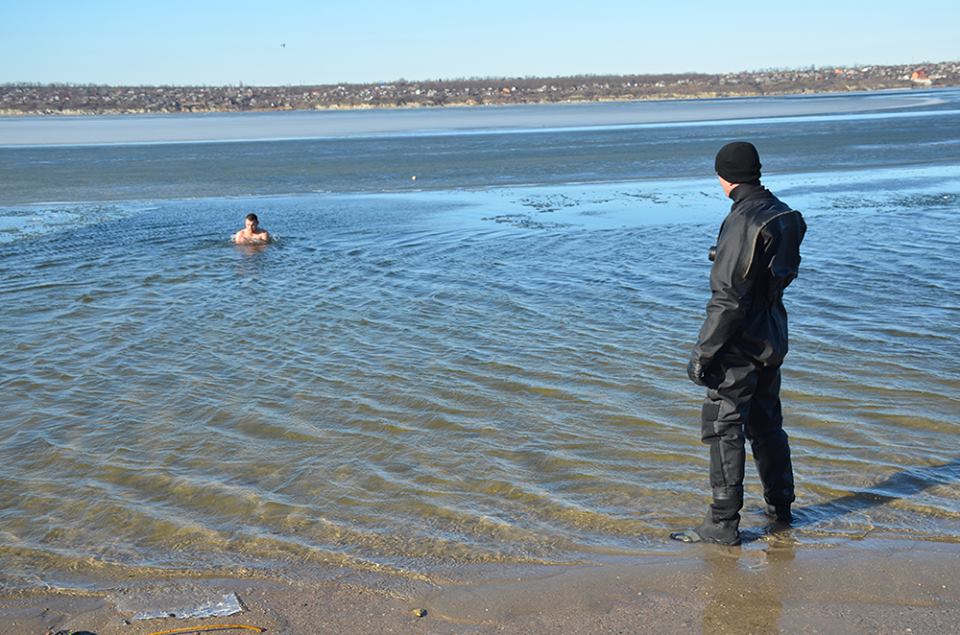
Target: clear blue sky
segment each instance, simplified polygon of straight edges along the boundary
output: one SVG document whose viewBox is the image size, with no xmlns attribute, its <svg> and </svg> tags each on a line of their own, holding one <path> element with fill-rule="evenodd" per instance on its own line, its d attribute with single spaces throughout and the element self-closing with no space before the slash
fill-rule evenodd
<svg viewBox="0 0 960 635">
<path fill-rule="evenodd" d="M 0 82 L 59 82 L 125 84 L 302 84 L 461 77 L 682 72 L 721 72 L 779 67 L 899 63 L 960 60 L 960 1 L 936 0 L 854 2 L 810 0 L 806 2 L 665 0 L 647 8 L 639 1 L 494 0 L 314 1 L 195 0 L 191 1 L 0 0 Z"/>
</svg>

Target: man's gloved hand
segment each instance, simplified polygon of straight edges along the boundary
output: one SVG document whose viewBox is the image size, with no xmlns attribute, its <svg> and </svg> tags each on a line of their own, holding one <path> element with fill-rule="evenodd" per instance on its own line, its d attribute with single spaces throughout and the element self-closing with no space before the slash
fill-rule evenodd
<svg viewBox="0 0 960 635">
<path fill-rule="evenodd" d="M 692 382 L 700 386 L 706 386 L 706 370 L 698 359 L 692 357 L 687 366 L 687 374 Z"/>
</svg>

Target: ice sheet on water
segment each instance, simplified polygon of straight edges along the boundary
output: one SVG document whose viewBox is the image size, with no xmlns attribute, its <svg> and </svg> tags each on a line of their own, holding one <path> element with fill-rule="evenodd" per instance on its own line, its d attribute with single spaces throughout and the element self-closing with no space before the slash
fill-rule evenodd
<svg viewBox="0 0 960 635">
<path fill-rule="evenodd" d="M 133 613 L 131 620 L 136 621 L 171 617 L 184 618 L 223 617 L 240 613 L 243 609 L 235 592 L 220 595 L 191 590 L 193 591 L 177 591 L 163 594 L 137 595 L 122 598 L 118 603 L 119 610 L 124 613 Z"/>
</svg>

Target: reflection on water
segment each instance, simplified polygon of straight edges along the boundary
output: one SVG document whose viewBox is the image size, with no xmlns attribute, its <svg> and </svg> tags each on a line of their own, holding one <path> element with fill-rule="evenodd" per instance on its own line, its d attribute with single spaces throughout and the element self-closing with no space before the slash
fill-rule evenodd
<svg viewBox="0 0 960 635">
<path fill-rule="evenodd" d="M 795 547 L 790 541 L 773 543 L 755 556 L 761 559 L 756 563 L 741 557 L 740 549 L 713 549 L 704 552 L 706 601 L 702 621 L 702 632 L 706 635 L 730 633 L 781 633 L 780 622 L 783 606 L 783 594 L 790 589 L 796 576 L 792 569 L 792 564 L 795 558 Z"/>
<path fill-rule="evenodd" d="M 709 292 L 707 252 L 726 207 L 712 179 L 682 180 L 381 194 L 216 198 L 117 205 L 101 217 L 14 235 L 0 253 L 3 347 L 0 352 L 0 582 L 16 586 L 66 582 L 72 571 L 131 572 L 155 568 L 247 571 L 334 562 L 412 575 L 437 562 L 549 562 L 662 548 L 668 531 L 703 515 L 708 460 L 697 435 L 699 392 L 686 381 L 683 365 Z M 957 166 L 930 161 L 929 165 L 774 177 L 770 185 L 809 217 L 801 279 L 788 291 L 792 350 L 785 371 L 784 398 L 799 487 L 798 522 L 788 537 L 800 545 L 872 536 L 960 542 L 960 494 L 956 485 L 956 417 L 960 387 L 960 274 L 955 266 Z M 257 250 L 232 245 L 227 236 L 251 209 L 257 211 L 278 242 Z M 760 525 L 758 479 L 748 476 L 746 527 Z M 95 205 L 33 206 L 31 213 L 63 209 L 85 220 Z M 729 610 L 736 599 L 718 592 L 714 614 Z M 777 618 L 757 612 L 757 631 Z M 780 147 L 801 142 L 787 135 Z"/>
<path fill-rule="evenodd" d="M 795 514 L 794 527 L 813 526 L 822 521 L 845 515 L 871 511 L 882 506 L 894 504 L 909 505 L 909 500 L 916 500 L 924 491 L 937 488 L 955 489 L 960 481 L 960 459 L 946 464 L 911 468 L 893 474 L 882 481 L 873 484 L 869 490 L 852 492 L 836 499 L 798 509 Z"/>
</svg>

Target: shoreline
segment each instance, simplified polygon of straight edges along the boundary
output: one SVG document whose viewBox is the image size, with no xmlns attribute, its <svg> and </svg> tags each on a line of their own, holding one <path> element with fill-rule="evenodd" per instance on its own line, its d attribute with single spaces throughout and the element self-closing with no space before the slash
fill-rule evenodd
<svg viewBox="0 0 960 635">
<path fill-rule="evenodd" d="M 16 635 L 73 630 L 101 635 L 144 635 L 163 630 L 227 623 L 257 626 L 269 633 L 497 633 L 693 632 L 916 633 L 947 632 L 960 618 L 960 587 L 955 580 L 956 544 L 874 538 L 830 546 L 797 544 L 788 531 L 734 548 L 699 545 L 680 545 L 662 553 L 581 565 L 447 567 L 438 582 L 403 580 L 361 572 L 326 571 L 312 581 L 232 577 L 176 577 L 168 579 L 104 581 L 102 590 L 83 592 L 33 590 L 0 592 L 0 635 Z M 245 611 L 228 617 L 132 619 L 130 605 L 169 610 L 171 598 L 214 598 L 233 593 Z"/>
<path fill-rule="evenodd" d="M 335 104 L 308 108 L 280 107 L 251 108 L 247 109 L 201 108 L 180 111 L 165 109 L 77 109 L 24 111 L 9 109 L 0 109 L 0 117 L 19 118 L 37 117 L 41 118 L 114 117 L 118 116 L 145 117 L 162 115 L 181 116 L 215 114 L 238 114 L 336 112 L 369 111 L 379 110 L 392 111 L 444 110 L 448 109 L 475 108 L 493 109 L 521 106 L 620 103 L 634 103 L 775 97 L 896 93 L 908 93 L 916 91 L 945 90 L 960 88 L 960 84 L 928 86 L 921 85 L 868 88 L 857 86 L 846 89 L 820 90 L 812 88 L 777 91 L 705 91 L 694 93 L 671 93 L 643 96 L 616 96 L 593 98 L 551 100 L 547 99 L 497 103 L 469 100 L 453 101 L 442 104 L 410 103 L 401 105 L 387 103 L 369 104 Z"/>
</svg>

